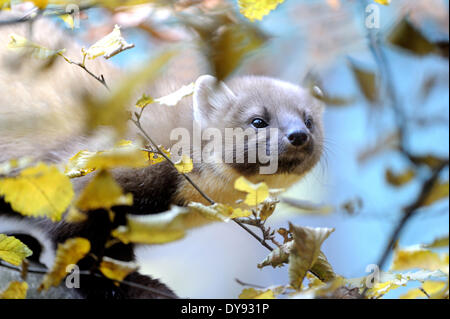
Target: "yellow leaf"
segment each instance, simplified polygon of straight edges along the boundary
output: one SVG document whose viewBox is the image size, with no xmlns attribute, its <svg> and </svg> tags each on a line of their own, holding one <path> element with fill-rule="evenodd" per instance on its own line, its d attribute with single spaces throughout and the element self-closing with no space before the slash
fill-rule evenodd
<svg viewBox="0 0 450 319">
<path fill-rule="evenodd" d="M 127 226 L 121 226 L 113 231 L 112 235 L 127 244 L 131 242 L 145 244 L 161 244 L 181 239 L 185 236 L 187 230 L 193 227 L 197 227 L 209 222 L 213 219 L 217 220 L 219 218 L 211 215 L 207 218 L 202 217 L 198 210 L 194 209 L 187 209 L 183 207 L 174 206 L 168 211 L 154 215 L 136 216 L 127 216 Z"/>
<path fill-rule="evenodd" d="M 330 282 L 337 278 L 335 277 L 337 276 L 333 269 L 331 265 L 328 261 L 325 255 L 321 250 L 315 262 L 311 268 L 310 271 L 320 278 L 320 280 L 324 282 Z"/>
<path fill-rule="evenodd" d="M 449 284 L 448 277 L 446 282 L 427 281 L 423 284 L 422 288 L 430 295 L 431 299 L 449 299 Z"/>
<path fill-rule="evenodd" d="M 207 206 L 201 203 L 192 202 L 187 205 L 192 211 L 198 213 L 205 218 L 210 220 L 217 221 L 223 221 L 227 222 L 231 219 L 234 212 L 233 208 L 230 206 L 218 203 L 211 205 Z M 239 214 L 239 210 L 238 213 Z"/>
<path fill-rule="evenodd" d="M 69 210 L 64 219 L 66 222 L 71 223 L 78 223 L 86 221 L 88 217 L 85 213 L 81 212 L 76 208 L 72 206 Z"/>
<path fill-rule="evenodd" d="M 289 257 L 289 255 L 294 246 L 295 242 L 292 240 L 274 249 L 261 263 L 257 265 L 258 268 L 262 268 L 266 266 L 271 265 L 272 267 L 283 266 L 284 263 L 288 263 Z"/>
<path fill-rule="evenodd" d="M 269 265 L 275 268 L 280 267 L 289 262 L 289 256 L 293 249 L 294 249 L 295 241 L 292 240 L 288 242 L 273 250 L 261 263 L 257 265 L 258 268 L 262 268 Z M 325 282 L 329 282 L 335 279 L 336 275 L 332 267 L 329 263 L 326 257 L 322 251 L 320 251 L 318 256 L 312 267 L 310 269 L 321 281 Z"/>
<path fill-rule="evenodd" d="M 143 108 L 150 104 L 154 103 L 154 99 L 152 97 L 145 94 L 143 94 L 143 95 L 136 103 L 136 107 L 141 108 Z"/>
<path fill-rule="evenodd" d="M 270 289 L 268 289 L 263 291 L 261 290 L 257 290 L 253 288 L 245 288 L 239 296 L 239 299 L 275 299 L 274 292 Z"/>
<path fill-rule="evenodd" d="M 387 37 L 387 41 L 391 44 L 397 47 L 419 56 L 422 56 L 430 54 L 437 53 L 445 56 L 444 52 L 441 51 L 438 46 L 433 43 L 419 30 L 416 27 L 408 18 L 409 17 L 404 16 L 402 20 L 398 22 L 396 26 L 393 27 L 391 32 Z"/>
<path fill-rule="evenodd" d="M 427 244 L 423 246 L 426 248 L 433 248 L 448 247 L 449 245 L 449 237 L 448 235 L 435 239 L 431 244 Z"/>
<path fill-rule="evenodd" d="M 290 232 L 292 233 L 294 240 L 294 244 L 289 255 L 289 277 L 291 286 L 296 289 L 300 289 L 307 271 L 311 269 L 315 263 L 321 251 L 320 250 L 322 244 L 334 230 L 329 228 L 320 228 L 300 227 L 290 224 Z"/>
<path fill-rule="evenodd" d="M 394 272 L 379 272 L 377 277 L 378 281 L 374 282 L 372 281 L 376 278 L 372 274 L 363 278 L 349 279 L 345 279 L 345 283 L 351 286 L 360 288 L 361 289 L 369 288 L 367 296 L 375 298 L 379 298 L 386 294 L 389 291 L 407 285 L 411 281 L 425 282 L 435 278 L 447 278 L 447 275 L 441 271 L 437 270 L 433 271 L 425 270 L 420 270 L 415 272 L 400 273 Z M 366 286 L 370 283 L 369 287 Z"/>
<path fill-rule="evenodd" d="M 234 188 L 240 191 L 248 193 L 244 202 L 245 203 L 250 206 L 255 206 L 261 203 L 266 200 L 269 195 L 269 190 L 268 186 L 264 183 L 253 184 L 243 177 L 239 177 L 235 182 Z"/>
<path fill-rule="evenodd" d="M 7 11 L 11 10 L 11 0 L 0 0 L 0 10 L 3 10 Z"/>
<path fill-rule="evenodd" d="M 362 69 L 358 67 L 354 64 L 350 62 L 351 69 L 360 89 L 365 97 L 369 102 L 374 103 L 378 101 L 378 96 L 377 79 L 375 73 Z"/>
<path fill-rule="evenodd" d="M 23 243 L 19 240 L 11 236 L 7 236 L 3 234 L 0 234 L 0 259 L 4 260 L 7 262 L 16 266 L 20 266 L 24 259 L 32 255 L 32 251 Z"/>
<path fill-rule="evenodd" d="M 374 0 L 375 2 L 383 5 L 388 5 L 390 4 L 390 0 Z"/>
<path fill-rule="evenodd" d="M 308 287 L 307 289 L 315 288 L 319 288 L 324 286 L 325 285 L 323 281 L 322 281 L 312 274 L 308 272 L 306 276 L 306 278 L 308 281 Z"/>
<path fill-rule="evenodd" d="M 52 286 L 58 286 L 63 278 L 65 278 L 67 274 L 71 272 L 75 264 L 89 253 L 90 249 L 90 243 L 87 239 L 83 238 L 71 238 L 62 244 L 58 244 L 55 260 L 54 264 L 52 268 L 45 276 L 41 284 L 38 289 L 39 291 L 44 290 L 48 290 Z"/>
<path fill-rule="evenodd" d="M 87 164 L 90 158 L 94 156 L 97 152 L 91 152 L 84 150 L 80 151 L 71 158 L 69 160 L 65 168 L 65 174 L 70 178 L 74 178 L 84 176 L 92 172 L 97 168 L 93 167 L 88 167 Z"/>
<path fill-rule="evenodd" d="M 157 164 L 165 160 L 164 156 L 161 155 L 161 154 L 149 151 L 145 151 L 146 155 L 149 158 L 147 158 L 150 162 L 151 165 Z M 162 145 L 158 145 L 158 147 L 161 151 L 163 153 L 169 158 L 171 158 L 171 154 L 169 150 L 165 149 Z"/>
<path fill-rule="evenodd" d="M 117 146 L 111 150 L 107 151 L 98 152 L 93 156 L 89 158 L 86 165 L 88 168 L 103 169 L 110 169 L 120 167 L 140 168 L 145 167 L 150 165 L 148 152 L 143 151 L 136 145 L 135 145 L 130 141 L 121 141 L 118 146 Z"/>
<path fill-rule="evenodd" d="M 426 297 L 426 296 L 423 291 L 422 291 L 418 288 L 414 288 L 408 291 L 408 292 L 404 294 L 399 297 L 401 299 L 416 299 L 420 297 Z"/>
<path fill-rule="evenodd" d="M 444 183 L 436 182 L 431 190 L 428 195 L 421 203 L 422 206 L 426 206 L 430 205 L 439 200 L 446 198 L 448 198 L 449 194 L 449 183 L 448 181 Z"/>
<path fill-rule="evenodd" d="M 268 14 L 285 0 L 238 0 L 239 9 L 242 14 L 251 21 L 257 20 L 261 20 L 265 16 Z"/>
<path fill-rule="evenodd" d="M 131 206 L 133 202 L 132 194 L 123 194 L 122 188 L 120 186 L 109 172 L 105 170 L 101 170 L 90 182 L 85 188 L 77 200 L 76 207 L 84 211 L 100 209 L 108 209 L 114 206 L 123 205 Z"/>
<path fill-rule="evenodd" d="M 59 18 L 64 21 L 64 22 L 69 28 L 73 30 L 74 28 L 74 20 L 72 15 L 70 14 L 62 14 L 64 15 L 60 15 Z"/>
<path fill-rule="evenodd" d="M 235 210 L 234 208 L 232 215 L 230 217 L 231 219 L 238 218 L 243 218 L 248 217 L 252 215 L 252 212 L 249 210 L 245 210 L 240 208 L 236 208 Z"/>
<path fill-rule="evenodd" d="M 420 247 L 412 247 L 404 249 L 396 249 L 394 253 L 394 257 L 393 262 L 391 268 L 393 270 L 401 270 L 417 268 L 421 269 L 434 270 L 440 270 L 448 274 L 448 270 L 449 266 L 448 261 L 448 254 L 444 254 L 441 256 L 437 253 L 431 251 Z"/>
<path fill-rule="evenodd" d="M 17 177 L 0 179 L 0 196 L 4 196 L 4 200 L 9 203 L 15 211 L 25 216 L 40 217 L 46 217 L 54 221 L 59 221 L 62 215 L 71 203 L 74 193 L 71 182 L 68 177 L 63 174 L 54 166 L 48 166 L 40 162 L 37 166 L 24 169 Z"/>
<path fill-rule="evenodd" d="M 25 282 L 17 282 L 15 281 L 10 283 L 7 289 L 0 294 L 0 299 L 25 299 L 27 294 L 28 286 L 29 285 Z"/>
<path fill-rule="evenodd" d="M 91 152 L 84 150 L 79 152 L 70 159 L 65 169 L 65 174 L 71 178 L 80 177 L 90 173 L 96 170 L 105 169 L 111 169 L 121 167 L 140 168 L 161 162 L 165 159 L 161 156 L 151 152 L 144 151 L 138 146 L 129 141 L 119 141 L 119 144 L 110 150 Z M 170 152 L 161 147 L 161 150 L 170 158 Z"/>
<path fill-rule="evenodd" d="M 446 160 L 447 159 L 443 158 L 429 154 L 425 155 L 419 156 L 411 156 L 411 160 L 414 164 L 419 165 L 425 165 L 432 169 L 435 169 L 442 165 Z"/>
<path fill-rule="evenodd" d="M 422 287 L 430 296 L 435 294 L 442 290 L 446 285 L 446 283 L 441 281 L 426 281 L 422 286 Z"/>
<path fill-rule="evenodd" d="M 53 57 L 57 55 L 61 55 L 65 50 L 52 50 L 42 46 L 30 41 L 24 37 L 16 34 L 10 34 L 10 41 L 8 45 L 8 49 L 16 51 L 19 53 L 29 53 L 33 57 L 39 59 L 45 59 Z"/>
<path fill-rule="evenodd" d="M 380 297 L 384 295 L 389 291 L 398 288 L 398 287 L 406 285 L 406 282 L 403 283 L 395 280 L 377 284 L 373 288 L 369 290 L 368 296 L 376 297 Z M 423 283 L 422 288 L 431 298 L 442 295 L 442 290 L 448 285 L 444 282 L 440 281 L 434 281 L 428 280 Z M 400 296 L 400 299 L 415 299 L 421 297 L 429 298 L 421 289 L 415 288 Z"/>
<path fill-rule="evenodd" d="M 260 217 L 263 221 L 270 217 L 273 213 L 276 207 L 276 204 L 279 203 L 279 200 L 269 197 L 267 199 L 258 206 L 258 212 Z"/>
<path fill-rule="evenodd" d="M 420 297 L 423 298 L 428 298 L 428 296 L 433 299 L 442 297 L 442 293 L 446 287 L 448 292 L 448 290 L 447 283 L 442 281 L 425 281 L 421 287 L 423 290 L 416 288 L 412 289 L 405 294 L 401 295 L 399 299 L 416 299 Z"/>
<path fill-rule="evenodd" d="M 98 41 L 85 51 L 86 56 L 90 59 L 94 59 L 102 55 L 106 60 L 118 54 L 119 53 L 134 47 L 134 44 L 128 44 L 122 36 L 121 33 L 120 28 L 117 24 L 111 33 L 106 36 Z"/>
<path fill-rule="evenodd" d="M 37 7 L 42 10 L 46 8 L 48 4 L 48 0 L 32 0 L 32 1 L 35 5 Z"/>
<path fill-rule="evenodd" d="M 252 27 L 241 24 L 232 24 L 224 27 L 219 33 L 217 37 L 213 37 L 213 42 L 209 38 L 208 41 L 211 41 L 211 49 L 210 61 L 215 72 L 215 74 L 218 80 L 223 80 L 229 75 L 240 65 L 244 58 L 261 47 L 265 43 L 265 38 Z"/>
<path fill-rule="evenodd" d="M 174 106 L 178 104 L 183 98 L 191 95 L 194 93 L 195 85 L 196 84 L 192 83 L 191 84 L 183 86 L 181 88 L 174 92 L 165 96 L 155 99 L 154 102 L 158 102 L 160 104 L 168 106 Z"/>
<path fill-rule="evenodd" d="M 191 158 L 186 155 L 183 155 L 181 159 L 177 162 L 176 161 L 175 166 L 179 172 L 185 174 L 191 172 L 193 169 L 193 162 Z"/>
<path fill-rule="evenodd" d="M 104 256 L 99 268 L 104 275 L 110 279 L 120 281 L 124 280 L 129 274 L 135 272 L 138 268 L 136 264 L 131 262 L 125 262 L 117 260 L 112 259 Z"/>
<path fill-rule="evenodd" d="M 391 171 L 393 170 L 387 169 L 385 173 L 385 177 L 388 182 L 392 185 L 398 187 L 408 183 L 409 182 L 416 176 L 415 171 L 411 169 L 405 171 L 399 174 L 396 174 Z"/>
<path fill-rule="evenodd" d="M 391 290 L 392 290 L 396 289 L 401 286 L 394 281 L 387 281 L 385 282 L 375 283 L 371 289 L 370 289 L 366 292 L 366 296 L 372 298 L 379 298 L 381 297 Z"/>
</svg>

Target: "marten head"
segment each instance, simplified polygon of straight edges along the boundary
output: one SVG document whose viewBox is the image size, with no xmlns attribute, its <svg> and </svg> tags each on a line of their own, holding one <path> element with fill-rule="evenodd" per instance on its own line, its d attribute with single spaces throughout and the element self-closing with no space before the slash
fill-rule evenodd
<svg viewBox="0 0 450 319">
<path fill-rule="evenodd" d="M 246 176 L 251 176 L 257 174 L 289 174 L 302 175 L 309 171 L 319 160 L 323 150 L 323 127 L 322 122 L 323 104 L 315 98 L 306 90 L 293 84 L 265 77 L 252 76 L 236 78 L 227 83 L 219 82 L 212 76 L 206 75 L 201 77 L 197 80 L 193 101 L 194 120 L 197 125 L 201 126 L 202 138 L 202 161 L 216 162 L 220 161 L 230 166 L 240 174 Z"/>
</svg>

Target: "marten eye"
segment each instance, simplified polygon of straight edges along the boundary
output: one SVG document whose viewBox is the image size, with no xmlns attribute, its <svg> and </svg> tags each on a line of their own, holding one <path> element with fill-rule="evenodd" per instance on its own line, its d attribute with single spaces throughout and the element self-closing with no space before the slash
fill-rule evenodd
<svg viewBox="0 0 450 319">
<path fill-rule="evenodd" d="M 260 118 L 257 118 L 253 119 L 253 120 L 251 124 L 256 128 L 264 128 L 268 126 L 268 123 L 263 120 Z"/>
<path fill-rule="evenodd" d="M 310 130 L 313 128 L 313 122 L 311 118 L 308 118 L 305 122 L 306 127 Z"/>
</svg>

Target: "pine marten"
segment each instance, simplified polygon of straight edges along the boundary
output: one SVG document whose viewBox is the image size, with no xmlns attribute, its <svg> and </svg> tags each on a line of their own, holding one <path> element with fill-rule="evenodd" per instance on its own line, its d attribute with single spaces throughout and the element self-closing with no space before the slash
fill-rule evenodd
<svg viewBox="0 0 450 319">
<path fill-rule="evenodd" d="M 233 188 L 235 179 L 242 176 L 255 183 L 263 181 L 271 188 L 287 188 L 312 169 L 321 157 L 323 144 L 322 103 L 305 89 L 293 84 L 267 77 L 253 76 L 236 77 L 224 82 L 218 82 L 212 75 L 202 75 L 195 82 L 194 95 L 186 98 L 174 108 L 151 106 L 142 119 L 143 126 L 150 132 L 158 127 L 158 143 L 174 147 L 177 142 L 169 139 L 170 133 L 176 128 L 184 128 L 193 136 L 198 128 L 200 133 L 211 132 L 221 136 L 219 144 L 209 136 L 197 143 L 189 141 L 189 155 L 194 158 L 194 170 L 189 174 L 193 181 L 217 202 L 234 205 L 242 195 Z M 39 219 L 25 218 L 16 213 L 0 197 L 0 233 L 29 235 L 35 238 L 42 247 L 39 261 L 48 267 L 52 265 L 56 243 L 63 242 L 69 237 L 80 236 L 90 239 L 93 254 L 125 261 L 134 260 L 133 246 L 118 243 L 105 249 L 105 244 L 110 238 L 111 230 L 125 223 L 126 214 L 155 214 L 168 210 L 171 205 L 185 206 L 192 201 L 207 203 L 204 199 L 168 162 L 164 162 L 141 169 L 115 169 L 113 174 L 125 193 L 133 193 L 134 206 L 114 207 L 116 218 L 112 223 L 106 211 L 89 212 L 89 220 L 81 224 L 53 223 Z M 0 78 L 0 86 L 10 89 L 7 97 L 0 95 L 0 114 L 15 115 L 8 102 L 32 110 L 34 105 L 45 103 L 49 107 L 67 99 L 67 91 L 62 87 L 44 88 L 52 91 L 40 96 L 41 100 L 34 98 L 28 99 L 26 93 L 28 80 L 15 77 L 11 79 L 4 73 Z M 146 291 L 122 285 L 117 287 L 111 281 L 83 276 L 79 293 L 82 297 L 95 298 L 157 298 L 162 296 Z M 100 150 L 103 145 L 84 137 L 68 136 L 62 146 L 54 146 L 51 150 L 39 151 L 39 157 L 48 163 L 65 161 L 81 149 Z M 1 160 L 38 151 L 32 140 L 23 143 L 18 136 L 17 141 L 0 138 Z M 160 282 L 135 272 L 125 279 L 171 293 L 170 289 Z M 243 137 L 244 145 L 237 147 L 235 138 L 227 138 L 227 129 L 240 129 L 244 132 L 255 134 Z M 75 190 L 79 192 L 95 173 L 73 180 Z M 96 261 L 90 255 L 79 262 L 81 269 L 89 269 Z M 82 85 L 86 85 L 86 77 L 80 70 L 74 71 L 72 65 L 62 65 L 66 72 L 81 72 L 70 78 L 83 77 Z M 251 154 L 264 146 L 265 153 L 252 158 Z M 276 169 L 262 173 L 262 169 L 271 165 Z M 261 159 L 264 154 L 270 160 L 263 163 Z M 33 83 L 35 89 L 40 83 Z"/>
</svg>

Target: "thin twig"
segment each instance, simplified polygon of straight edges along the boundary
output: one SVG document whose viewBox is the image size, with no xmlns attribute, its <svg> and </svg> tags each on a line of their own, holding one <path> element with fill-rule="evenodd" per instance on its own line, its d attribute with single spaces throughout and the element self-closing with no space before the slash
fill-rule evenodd
<svg viewBox="0 0 450 319">
<path fill-rule="evenodd" d="M 419 287 L 419 289 L 422 293 L 426 295 L 428 299 L 431 299 L 431 296 L 423 289 L 425 288 Z"/>
<path fill-rule="evenodd" d="M 243 224 L 238 221 L 233 219 L 234 222 L 246 231 L 262 244 L 262 245 L 270 251 L 273 251 L 273 248 L 266 243 L 265 239 L 263 239 L 261 238 L 252 231 L 247 227 Z"/>
<path fill-rule="evenodd" d="M 73 61 L 68 58 L 62 54 L 60 52 L 59 56 L 60 55 L 70 64 L 76 65 L 84 70 L 92 77 L 102 84 L 109 92 L 110 90 L 110 89 L 106 82 L 106 81 L 103 75 L 97 76 L 86 67 L 83 60 L 83 63 Z"/>
</svg>

